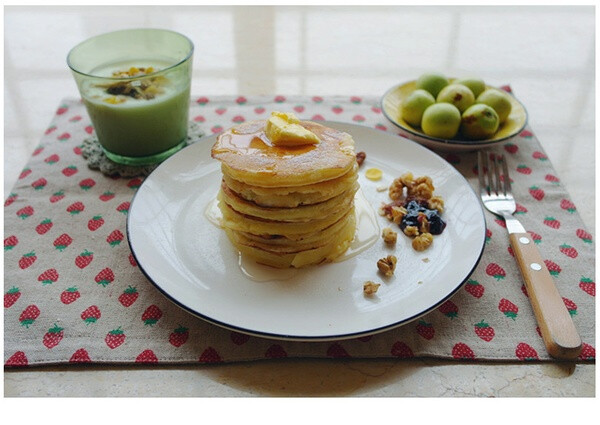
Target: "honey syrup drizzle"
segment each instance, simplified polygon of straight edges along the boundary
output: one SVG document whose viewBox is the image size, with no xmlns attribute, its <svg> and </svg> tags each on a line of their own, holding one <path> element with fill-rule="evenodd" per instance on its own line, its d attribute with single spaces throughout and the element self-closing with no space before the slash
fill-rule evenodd
<svg viewBox="0 0 600 425">
<path fill-rule="evenodd" d="M 311 144 L 296 146 L 274 146 L 270 141 L 263 130 L 263 126 L 259 125 L 255 122 L 252 122 L 233 130 L 232 129 L 220 136 L 219 145 L 213 154 L 231 153 L 245 155 L 262 155 L 270 157 L 287 158 L 301 155 L 316 149 L 315 145 Z"/>
</svg>

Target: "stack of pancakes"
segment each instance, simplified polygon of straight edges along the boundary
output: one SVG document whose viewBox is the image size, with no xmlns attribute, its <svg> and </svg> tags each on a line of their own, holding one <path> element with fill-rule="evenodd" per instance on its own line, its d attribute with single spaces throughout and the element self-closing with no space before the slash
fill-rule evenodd
<svg viewBox="0 0 600 425">
<path fill-rule="evenodd" d="M 222 218 L 221 224 L 234 246 L 242 253 L 259 263 L 279 268 L 300 267 L 334 260 L 345 252 L 354 238 L 356 223 L 354 211 L 354 197 L 358 189 L 356 156 L 354 150 L 354 141 L 350 135 L 313 122 L 303 121 L 299 124 L 319 137 L 320 143 L 295 146 L 273 145 L 264 132 L 265 120 L 244 123 L 221 134 L 212 149 L 212 157 L 221 161 L 223 177 L 218 197 Z"/>
</svg>

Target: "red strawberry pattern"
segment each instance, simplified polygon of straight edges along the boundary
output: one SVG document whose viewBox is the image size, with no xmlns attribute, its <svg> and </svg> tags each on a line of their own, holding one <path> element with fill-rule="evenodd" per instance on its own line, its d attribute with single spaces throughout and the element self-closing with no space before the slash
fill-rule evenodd
<svg viewBox="0 0 600 425">
<path fill-rule="evenodd" d="M 93 252 L 91 252 L 86 249 L 75 258 L 75 264 L 78 268 L 83 269 L 89 265 L 93 260 Z"/>
<path fill-rule="evenodd" d="M 18 287 L 12 286 L 4 295 L 4 308 L 9 308 L 13 306 L 18 300 L 21 296 L 21 293 Z"/>
<path fill-rule="evenodd" d="M 46 285 L 54 283 L 59 279 L 59 275 L 56 269 L 54 268 L 50 268 L 41 273 L 38 277 L 37 280 L 43 284 L 41 285 Z"/>
<path fill-rule="evenodd" d="M 557 276 L 561 273 L 562 269 L 558 264 L 550 260 L 544 260 L 544 262 L 549 272 L 552 276 Z"/>
<path fill-rule="evenodd" d="M 126 336 L 123 330 L 119 327 L 110 331 L 109 331 L 105 338 L 105 343 L 110 349 L 114 349 L 122 345 L 126 341 Z"/>
<path fill-rule="evenodd" d="M 18 196 L 16 193 L 13 193 L 11 192 L 6 200 L 5 199 L 4 207 L 7 207 L 11 205 L 17 200 Z"/>
<path fill-rule="evenodd" d="M 34 250 L 25 254 L 20 258 L 18 263 L 20 268 L 22 269 L 26 269 L 33 265 L 37 259 L 37 257 Z"/>
<path fill-rule="evenodd" d="M 74 302 L 78 299 L 79 299 L 81 295 L 77 288 L 75 287 L 70 287 L 63 291 L 60 295 L 60 299 L 63 304 L 70 304 Z"/>
<path fill-rule="evenodd" d="M 36 226 L 35 231 L 36 229 L 37 234 L 42 235 L 46 234 L 49 230 L 51 230 L 54 224 L 51 219 L 47 218 L 43 220 Z"/>
<path fill-rule="evenodd" d="M 107 267 L 103 269 L 95 276 L 95 278 L 94 279 L 96 283 L 104 287 L 105 287 L 115 280 L 115 278 L 114 273 L 111 268 Z"/>
<path fill-rule="evenodd" d="M 498 309 L 507 317 L 512 319 L 515 320 L 518 314 L 519 309 L 518 308 L 515 304 L 507 299 L 503 298 L 502 298 L 499 303 L 498 305 Z"/>
<path fill-rule="evenodd" d="M 5 366 L 27 366 L 28 364 L 28 359 L 24 352 L 22 351 L 17 351 L 7 359 L 6 363 L 5 361 Z"/>
<path fill-rule="evenodd" d="M 62 252 L 63 251 L 70 245 L 73 241 L 72 237 L 65 233 L 63 233 L 54 240 L 53 244 L 56 249 Z"/>
<path fill-rule="evenodd" d="M 508 143 L 504 145 L 504 150 L 508 153 L 513 155 L 517 153 L 519 149 L 517 144 L 512 143 Z"/>
<path fill-rule="evenodd" d="M 581 277 L 581 279 L 579 283 L 579 288 L 585 292 L 593 297 L 595 297 L 595 282 L 591 279 L 587 277 Z"/>
<path fill-rule="evenodd" d="M 582 350 L 579 356 L 579 359 L 584 360 L 595 360 L 595 348 L 589 344 L 585 343 L 582 343 Z"/>
<path fill-rule="evenodd" d="M 142 352 L 136 357 L 135 362 L 138 363 L 158 363 L 158 359 L 154 352 L 151 350 L 147 349 Z"/>
<path fill-rule="evenodd" d="M 571 316 L 575 316 L 577 314 L 577 310 L 578 308 L 576 304 L 571 299 L 564 297 L 562 297 L 564 303 L 567 310 Z"/>
<path fill-rule="evenodd" d="M 202 363 L 219 363 L 223 362 L 223 360 L 219 353 L 212 347 L 207 347 L 202 353 L 199 358 L 199 362 Z"/>
<path fill-rule="evenodd" d="M 546 174 L 544 178 L 547 181 L 553 184 L 558 185 L 560 182 L 559 178 L 552 174 Z"/>
<path fill-rule="evenodd" d="M 470 294 L 476 298 L 481 298 L 485 292 L 485 287 L 475 280 L 471 279 L 469 279 L 465 285 L 465 291 L 466 291 Z"/>
<path fill-rule="evenodd" d="M 27 328 L 34 323 L 41 313 L 39 309 L 36 305 L 28 305 L 21 313 L 19 317 L 19 321 L 21 325 Z"/>
<path fill-rule="evenodd" d="M 5 366 L 22 366 L 48 363 L 42 352 L 51 353 L 54 362 L 87 363 L 98 360 L 154 364 L 161 360 L 212 363 L 249 359 L 307 356 L 338 358 L 368 356 L 412 358 L 426 354 L 459 361 L 490 358 L 530 360 L 547 360 L 548 354 L 530 341 L 540 344 L 514 259 L 507 252 L 505 221 L 487 216 L 486 249 L 478 266 L 458 293 L 412 324 L 381 333 L 328 344 L 317 343 L 307 350 L 292 342 L 274 342 L 223 329 L 196 319 L 174 305 L 160 305 L 161 296 L 145 279 L 126 243 L 126 222 L 134 192 L 143 184 L 144 176 L 110 177 L 86 166 L 84 139 L 94 133 L 82 102 L 64 102 L 65 110 L 50 126 L 21 175 L 18 183 L 5 201 Z M 510 157 L 513 169 L 511 175 L 515 190 L 520 190 L 516 213 L 545 256 L 544 262 L 561 286 L 564 305 L 578 323 L 589 323 L 595 297 L 593 262 L 593 236 L 580 222 L 578 212 L 532 133 L 525 129 L 519 138 L 496 149 Z M 273 110 L 290 110 L 316 121 L 346 121 L 397 134 L 383 119 L 378 99 L 354 96 L 332 98 L 285 96 L 252 98 L 238 95 L 223 101 L 204 96 L 193 98 L 189 117 L 209 133 L 220 133 L 234 123 L 263 118 Z M 444 158 L 473 183 L 478 182 L 473 170 L 476 160 L 472 152 L 445 154 Z M 20 345 L 13 336 L 16 328 L 43 349 L 40 353 Z M 578 361 L 595 361 L 595 348 L 586 343 Z M 99 351 L 97 339 L 107 344 Z M 583 334 L 584 341 L 593 341 L 592 336 Z M 513 340 L 517 328 L 520 340 Z M 492 313 L 480 317 L 482 310 Z"/>
<path fill-rule="evenodd" d="M 45 178 L 39 178 L 30 185 L 35 189 L 33 190 L 41 190 L 45 188 L 48 182 L 47 181 Z"/>
<path fill-rule="evenodd" d="M 181 325 L 173 331 L 169 336 L 169 343 L 175 347 L 179 347 L 186 343 L 189 337 L 189 329 Z"/>
<path fill-rule="evenodd" d="M 515 351 L 515 355 L 519 360 L 526 361 L 539 360 L 538 354 L 536 350 L 528 344 L 522 342 L 517 345 Z"/>
<path fill-rule="evenodd" d="M 151 305 L 145 309 L 142 315 L 142 320 L 145 325 L 153 326 L 159 321 L 162 316 L 162 311 L 155 305 Z"/>
<path fill-rule="evenodd" d="M 76 215 L 84 211 L 85 210 L 85 206 L 82 202 L 78 201 L 77 201 L 67 207 L 66 210 L 68 212 L 72 215 Z"/>
<path fill-rule="evenodd" d="M 532 186 L 528 189 L 530 194 L 535 200 L 539 201 L 543 200 L 545 196 L 545 194 L 544 190 L 536 186 Z"/>
<path fill-rule="evenodd" d="M 485 271 L 487 275 L 492 277 L 498 281 L 499 281 L 505 278 L 506 274 L 505 270 L 499 265 L 495 263 L 492 263 L 488 264 Z"/>
<path fill-rule="evenodd" d="M 581 239 L 584 243 L 589 244 L 593 243 L 592 242 L 592 235 L 584 229 L 578 228 L 576 231 L 576 236 Z"/>
<path fill-rule="evenodd" d="M 566 199 L 562 199 L 560 202 L 560 207 L 570 213 L 574 213 L 576 211 L 576 207 L 570 200 Z"/>
<path fill-rule="evenodd" d="M 61 200 L 65 197 L 64 191 L 60 190 L 52 194 L 49 199 L 50 203 L 55 203 Z"/>
<path fill-rule="evenodd" d="M 84 179 L 79 182 L 79 186 L 82 190 L 87 191 L 94 187 L 96 184 L 95 180 L 90 178 L 85 178 L 87 179 Z"/>
<path fill-rule="evenodd" d="M 273 344 L 266 350 L 265 355 L 266 358 L 276 359 L 279 358 L 284 358 L 288 357 L 288 355 L 285 349 L 279 344 Z"/>
<path fill-rule="evenodd" d="M 87 324 L 94 323 L 99 319 L 101 318 L 101 312 L 99 308 L 95 305 L 92 305 L 84 310 L 81 314 L 80 316 L 83 321 Z"/>
<path fill-rule="evenodd" d="M 69 165 L 62 170 L 62 174 L 67 177 L 70 177 L 74 175 L 79 171 L 77 167 L 73 165 Z"/>
<path fill-rule="evenodd" d="M 335 343 L 331 344 L 328 348 L 326 353 L 328 357 L 337 358 L 347 358 L 351 357 L 344 347 L 339 343 Z"/>
<path fill-rule="evenodd" d="M 55 325 L 46 332 L 43 337 L 43 343 L 48 349 L 52 349 L 60 343 L 64 336 L 64 329 L 55 324 Z"/>
<path fill-rule="evenodd" d="M 69 359 L 69 362 L 74 363 L 88 363 L 92 362 L 92 361 L 86 349 L 82 348 L 76 350 Z"/>
<path fill-rule="evenodd" d="M 14 235 L 12 235 L 4 239 L 4 250 L 7 251 L 12 250 L 19 242 L 18 238 Z"/>
<path fill-rule="evenodd" d="M 133 178 L 135 179 L 131 179 L 127 184 L 127 188 L 128 187 L 135 190 L 139 188 L 143 182 L 141 178 Z"/>
<path fill-rule="evenodd" d="M 435 330 L 432 325 L 431 323 L 428 323 L 423 320 L 419 320 L 416 327 L 416 332 L 417 330 L 418 335 L 427 340 L 430 340 L 434 338 L 435 334 Z"/>
<path fill-rule="evenodd" d="M 139 295 L 138 291 L 135 287 L 129 286 L 118 298 L 119 302 L 125 307 L 130 307 L 137 299 Z"/>
<path fill-rule="evenodd" d="M 543 221 L 544 224 L 549 227 L 553 229 L 558 229 L 562 226 L 561 225 L 560 221 L 555 218 L 551 216 L 546 216 Z"/>
<path fill-rule="evenodd" d="M 458 314 L 458 307 L 455 303 L 450 300 L 449 300 L 445 302 L 438 308 L 438 312 L 439 311 L 447 317 L 451 319 L 457 318 Z"/>
<path fill-rule="evenodd" d="M 104 192 L 99 196 L 100 201 L 107 202 L 111 200 L 116 196 L 114 192 L 108 191 Z"/>
<path fill-rule="evenodd" d="M 414 357 L 414 353 L 412 349 L 405 343 L 401 341 L 398 341 L 393 344 L 391 351 L 392 356 L 402 358 L 412 358 Z"/>
<path fill-rule="evenodd" d="M 105 222 L 102 216 L 100 215 L 95 215 L 97 216 L 93 216 L 88 222 L 87 225 L 88 229 L 92 232 L 97 230 L 103 226 Z"/>
<path fill-rule="evenodd" d="M 487 323 L 483 320 L 474 325 L 474 330 L 477 336 L 484 341 L 489 342 L 493 339 L 495 335 L 495 331 L 493 327 L 492 327 Z"/>
<path fill-rule="evenodd" d="M 28 218 L 34 214 L 35 212 L 34 208 L 31 206 L 27 206 L 20 209 L 16 212 L 17 216 L 24 220 Z"/>
<path fill-rule="evenodd" d="M 123 241 L 124 237 L 123 233 L 118 229 L 114 229 L 108 236 L 106 240 L 108 244 L 112 247 L 118 246 L 122 241 Z"/>
<path fill-rule="evenodd" d="M 250 335 L 241 333 L 233 331 L 230 334 L 230 338 L 233 343 L 237 345 L 242 345 L 246 343 L 250 340 Z"/>
<path fill-rule="evenodd" d="M 578 251 L 573 247 L 565 243 L 560 245 L 559 250 L 568 257 L 572 258 L 576 258 L 578 255 Z"/>
<path fill-rule="evenodd" d="M 127 215 L 130 206 L 130 202 L 124 202 L 120 204 L 119 204 L 116 209 L 117 211 L 126 215 Z"/>
<path fill-rule="evenodd" d="M 18 178 L 20 180 L 24 179 L 32 173 L 32 171 L 30 168 L 26 167 L 21 172 Z"/>
<path fill-rule="evenodd" d="M 472 349 L 465 343 L 460 342 L 455 344 L 452 350 L 452 357 L 456 359 L 467 360 L 475 360 L 475 355 Z"/>
</svg>

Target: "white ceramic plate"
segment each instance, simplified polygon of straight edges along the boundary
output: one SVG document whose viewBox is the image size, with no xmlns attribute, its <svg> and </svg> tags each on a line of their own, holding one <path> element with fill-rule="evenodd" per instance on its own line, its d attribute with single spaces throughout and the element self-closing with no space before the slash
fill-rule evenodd
<svg viewBox="0 0 600 425">
<path fill-rule="evenodd" d="M 224 233 L 207 219 L 204 211 L 217 194 L 221 179 L 220 163 L 209 156 L 216 136 L 206 138 L 184 149 L 164 162 L 148 177 L 137 191 L 128 214 L 127 228 L 130 247 L 141 269 L 150 281 L 168 298 L 189 312 L 212 323 L 241 332 L 276 339 L 305 340 L 333 340 L 369 335 L 399 326 L 415 319 L 440 305 L 462 286 L 479 262 L 485 243 L 485 220 L 480 202 L 468 183 L 451 165 L 424 147 L 394 135 L 362 126 L 327 121 L 328 126 L 350 133 L 356 142 L 356 151 L 366 151 L 367 158 L 360 171 L 361 190 L 376 210 L 382 202 L 389 202 L 387 191 L 377 191 L 378 187 L 390 184 L 394 178 L 410 170 L 415 176 L 428 175 L 433 179 L 437 194 L 444 198 L 446 206 L 443 216 L 448 226 L 428 250 L 420 253 L 412 249 L 411 240 L 400 232 L 395 249 L 387 248 L 380 237 L 368 250 L 348 260 L 275 275 L 280 278 L 259 281 L 248 278 L 239 266 L 239 257 Z M 398 259 L 395 276 L 386 280 L 377 273 L 376 260 L 393 253 Z M 368 280 L 383 283 L 376 295 L 371 297 L 363 295 L 363 283 Z M 384 178 L 376 183 L 363 177 L 365 170 L 372 167 L 383 169 Z M 383 217 L 377 216 L 380 229 L 391 224 Z"/>
</svg>

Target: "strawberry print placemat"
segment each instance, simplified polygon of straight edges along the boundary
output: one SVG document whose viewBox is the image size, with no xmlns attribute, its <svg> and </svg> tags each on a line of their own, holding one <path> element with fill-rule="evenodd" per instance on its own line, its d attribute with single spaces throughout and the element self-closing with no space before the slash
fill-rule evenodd
<svg viewBox="0 0 600 425">
<path fill-rule="evenodd" d="M 212 325 L 190 315 L 167 300 L 141 273 L 126 242 L 126 219 L 131 199 L 145 177 L 109 177 L 89 167 L 82 155 L 82 143 L 94 132 L 80 99 L 64 99 L 4 205 L 4 367 L 16 367 L 65 363 L 213 363 L 289 357 L 334 358 L 393 358 L 432 357 L 461 360 L 549 361 L 501 220 L 486 212 L 487 238 L 484 256 L 469 280 L 451 299 L 425 316 L 402 327 L 368 337 L 332 342 L 285 342 L 244 335 Z M 595 291 L 594 242 L 530 127 L 515 139 L 495 148 L 507 156 L 518 204 L 517 215 L 536 242 L 581 335 L 585 347 L 578 361 L 595 361 Z M 267 117 L 271 110 L 294 111 L 301 119 L 343 121 L 395 132 L 385 120 L 375 96 L 332 97 L 318 96 L 193 97 L 190 117 L 207 134 L 215 134 L 243 121 Z M 441 154 L 477 188 L 475 153 Z"/>
</svg>

